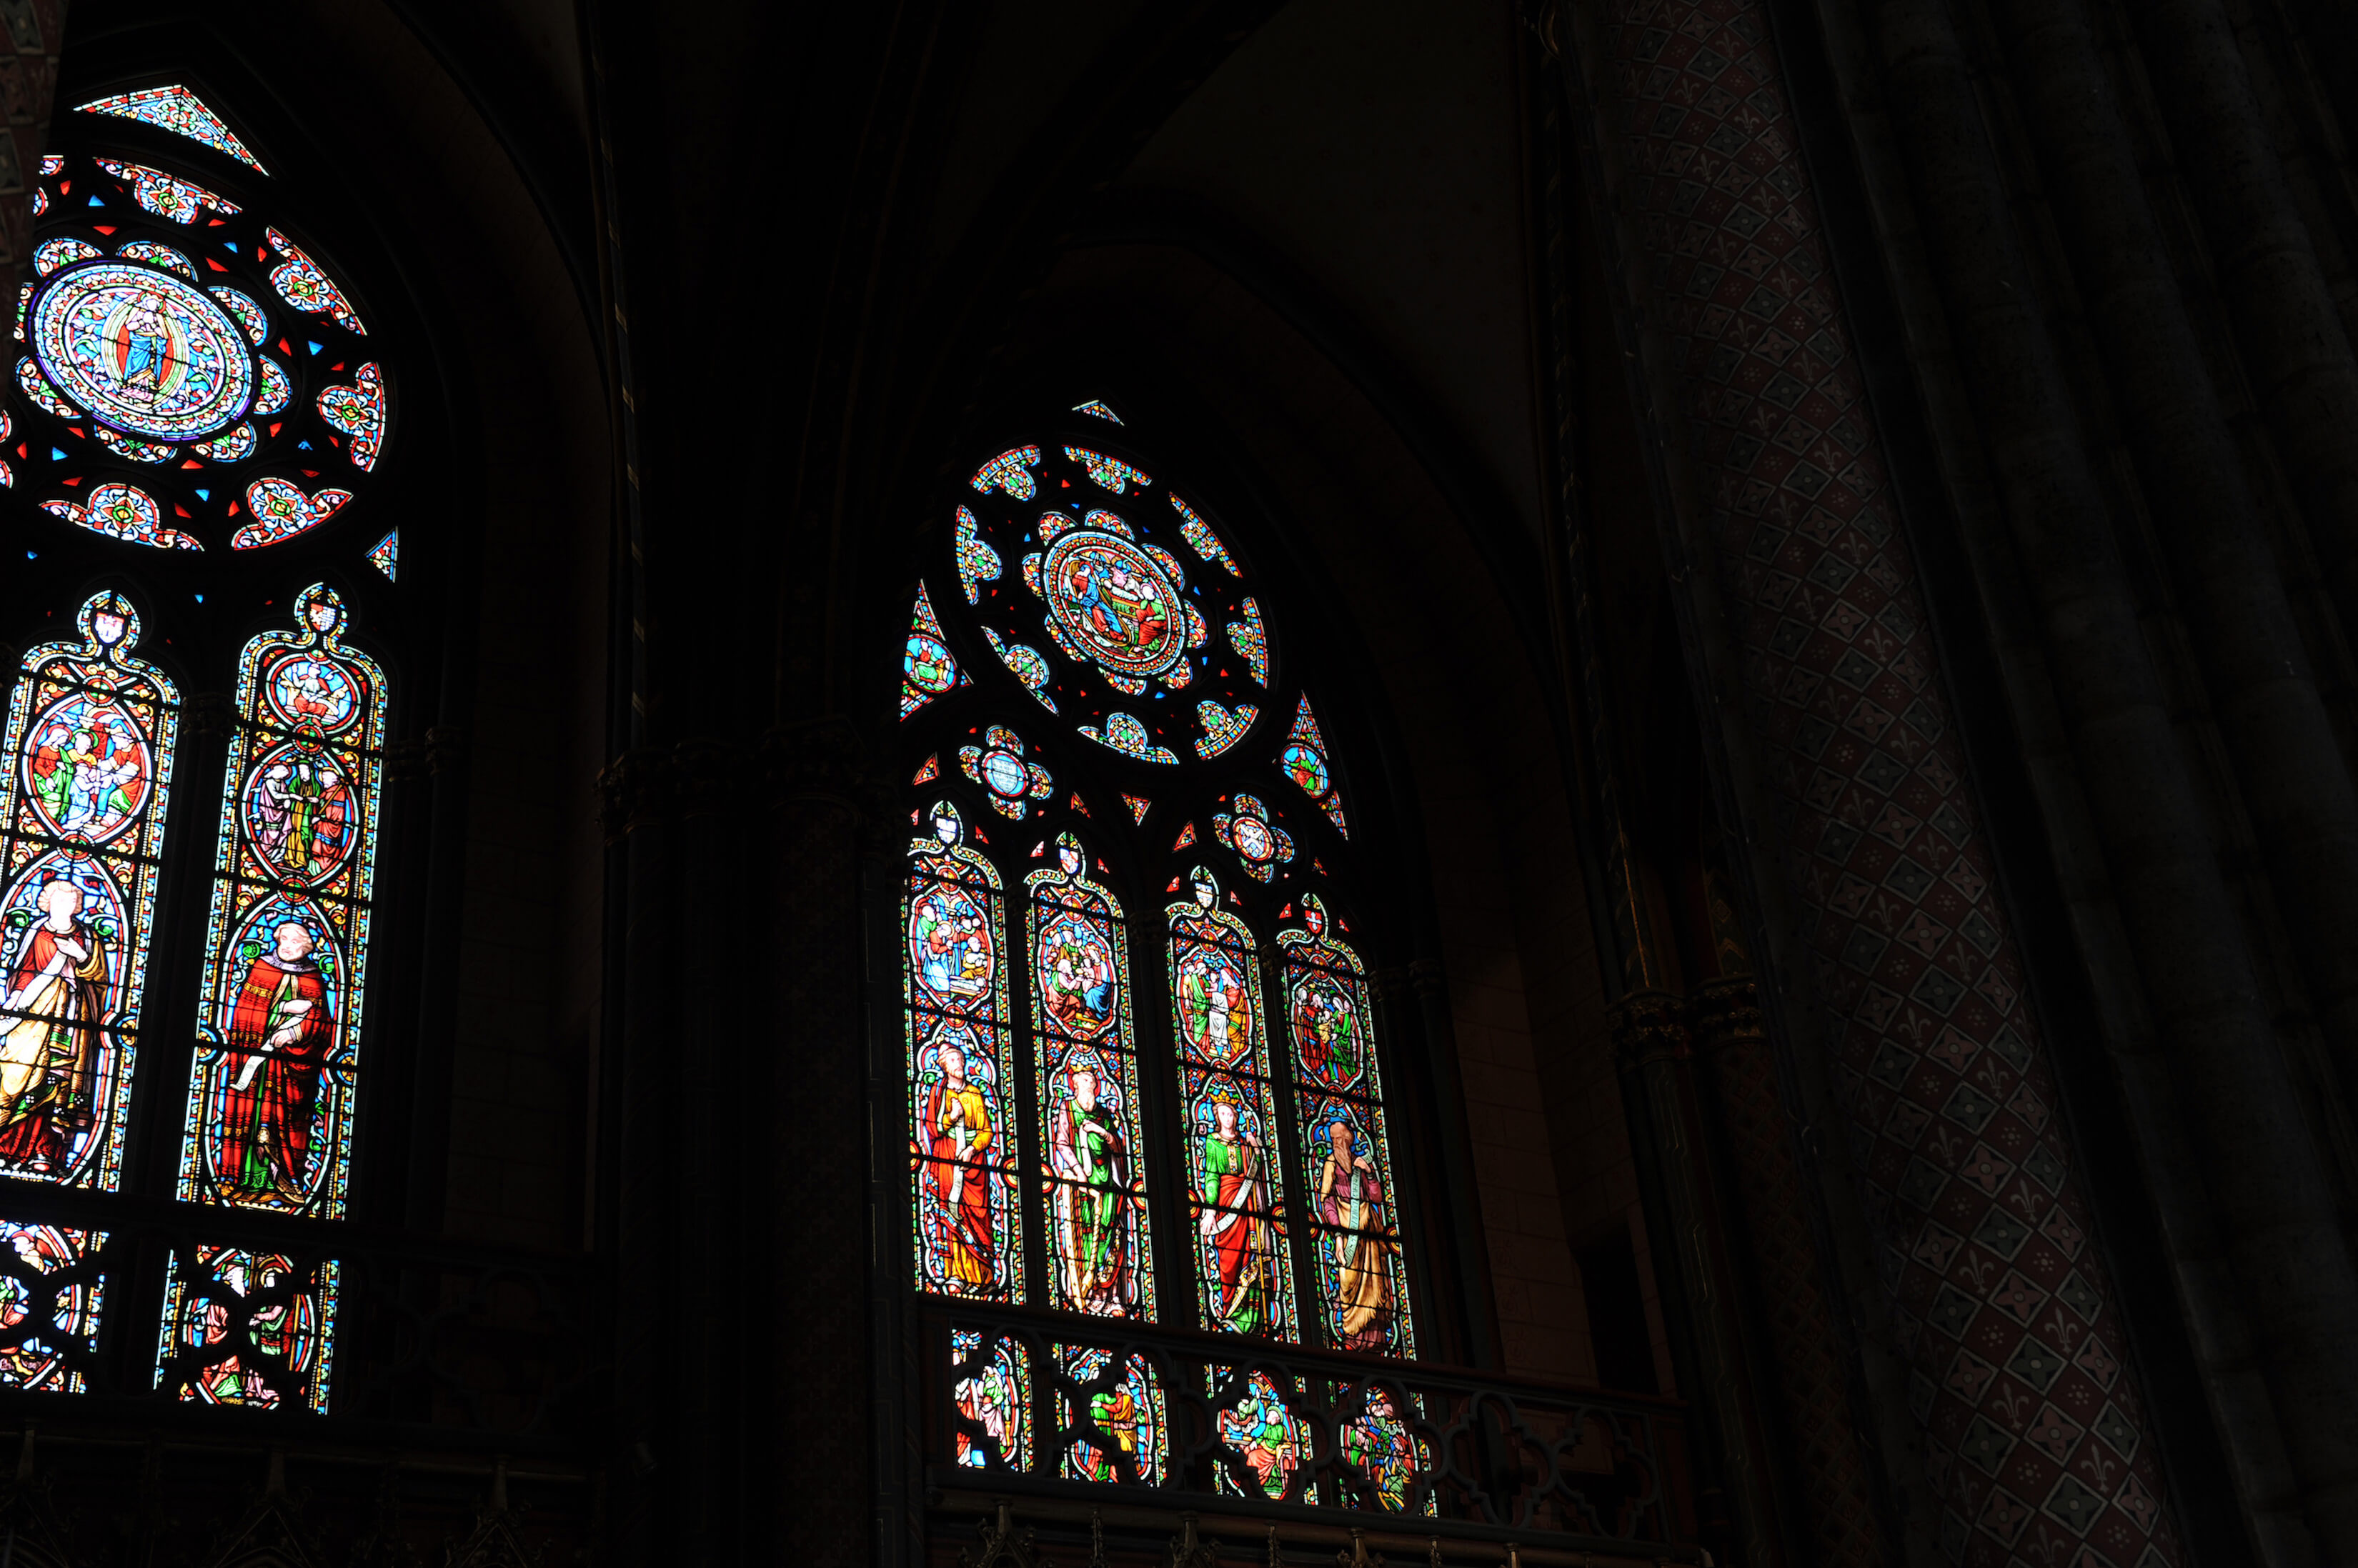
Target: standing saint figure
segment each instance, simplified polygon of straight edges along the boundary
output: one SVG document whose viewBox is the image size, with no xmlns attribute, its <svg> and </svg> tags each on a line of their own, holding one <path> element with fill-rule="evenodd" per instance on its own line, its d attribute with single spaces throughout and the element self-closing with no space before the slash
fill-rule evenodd
<svg viewBox="0 0 2358 1568">
<path fill-rule="evenodd" d="M 168 337 L 158 295 L 142 294 L 124 319 L 121 326 L 123 359 L 119 380 L 125 394 L 143 403 L 154 403 L 167 368 Z"/>
<path fill-rule="evenodd" d="M 1238 1105 L 1222 1098 L 1214 1102 L 1215 1126 L 1203 1139 L 1202 1165 L 1205 1190 L 1199 1229 L 1214 1249 L 1217 1280 L 1215 1316 L 1218 1325 L 1240 1333 L 1265 1332 L 1269 1326 L 1267 1264 L 1271 1249 L 1264 1209 L 1266 1202 L 1260 1141 L 1239 1128 Z"/>
<path fill-rule="evenodd" d="M 27 931 L 11 957 L 5 995 L 0 993 L 0 1158 L 45 1174 L 63 1165 L 73 1133 L 91 1127 L 108 968 L 103 944 L 93 929 L 80 918 L 84 896 L 77 884 L 59 879 L 43 885 L 35 901 L 44 918 Z"/>
<path fill-rule="evenodd" d="M 229 1052 L 221 1070 L 230 1080 L 219 1089 L 222 1147 L 221 1175 L 232 1195 L 250 1199 L 276 1198 L 298 1206 L 308 1196 L 308 1155 L 320 1073 L 335 1035 L 332 1000 L 327 982 L 310 957 L 317 938 L 306 923 L 288 919 L 274 928 L 274 948 L 254 959 L 236 996 L 229 1031 Z"/>
<path fill-rule="evenodd" d="M 1129 1184 L 1127 1143 L 1112 1113 L 1098 1102 L 1098 1076 L 1093 1069 L 1076 1065 L 1069 1074 L 1070 1093 L 1053 1120 L 1050 1161 L 1060 1182 L 1055 1199 L 1065 1292 L 1072 1304 L 1087 1311 L 1120 1314 L 1125 1310 L 1129 1291 L 1128 1229 L 1125 1210 Z"/>
<path fill-rule="evenodd" d="M 941 1074 L 927 1095 L 925 1129 L 934 1162 L 931 1173 L 939 1199 L 937 1228 L 951 1278 L 980 1292 L 996 1281 L 996 1243 L 990 1200 L 991 1172 L 986 1157 L 995 1135 L 985 1095 L 967 1079 L 964 1053 L 957 1046 L 945 1044 L 938 1054 Z"/>
<path fill-rule="evenodd" d="M 1331 1306 L 1339 1340 L 1348 1348 L 1379 1347 L 1388 1342 L 1392 1292 L 1388 1258 L 1392 1244 L 1385 1232 L 1384 1196 L 1373 1162 L 1356 1152 L 1351 1124 L 1338 1118 L 1328 1125 L 1330 1150 L 1320 1172 L 1317 1200 L 1322 1219 L 1334 1229 L 1325 1239 L 1338 1263 L 1339 1285 Z"/>
</svg>

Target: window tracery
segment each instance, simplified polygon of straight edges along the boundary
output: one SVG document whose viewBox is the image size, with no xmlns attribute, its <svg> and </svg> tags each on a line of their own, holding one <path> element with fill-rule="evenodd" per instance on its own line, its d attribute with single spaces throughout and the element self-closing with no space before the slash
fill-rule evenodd
<svg viewBox="0 0 2358 1568">
<path fill-rule="evenodd" d="M 130 579 L 81 604 L 74 638 L 27 648 L 9 690 L 0 840 L 0 1176 L 82 1188 L 119 1204 L 132 1093 L 181 1098 L 183 1114 L 159 1119 L 180 1157 L 161 1162 L 175 1197 L 221 1217 L 259 1213 L 281 1228 L 263 1246 L 229 1217 L 170 1247 L 161 1301 L 124 1302 L 125 1260 L 108 1261 L 109 1228 L 0 1220 L 0 1386 L 81 1391 L 104 1310 L 136 1314 L 155 1335 L 155 1389 L 180 1401 L 324 1412 L 332 1383 L 340 1270 L 330 1228 L 349 1212 L 388 697 L 384 669 L 349 642 L 351 610 L 324 580 L 287 598 L 278 546 L 299 537 L 394 591 L 398 531 L 356 532 L 395 435 L 395 393 L 345 281 L 268 210 L 277 199 L 224 163 L 201 176 L 178 166 L 185 141 L 267 174 L 226 122 L 186 87 L 166 85 L 83 105 L 118 122 L 104 157 L 68 149 L 41 159 L 34 273 L 20 293 L 11 405 L 0 416 L 0 485 L 26 492 L 25 515 Z M 138 1064 L 180 713 L 174 682 L 139 656 L 143 604 L 188 600 L 188 568 L 221 551 L 294 621 L 187 673 L 235 689 L 200 978 L 195 1063 Z M 182 829 L 174 854 L 200 853 Z"/>
<path fill-rule="evenodd" d="M 901 710 L 915 808 L 901 914 L 914 1284 L 925 1296 L 1070 1314 L 1075 1337 L 1024 1338 L 954 1325 L 946 1346 L 955 1463 L 1119 1483 L 1155 1483 L 1169 1455 L 1168 1391 L 1152 1358 L 1089 1343 L 1087 1320 L 1185 1329 L 1392 1357 L 1418 1353 L 1367 960 L 1336 912 L 1358 871 L 1331 745 L 1277 643 L 1282 600 L 1198 503 L 1163 487 L 1162 463 L 1108 446 L 1128 426 L 1103 399 L 1072 408 L 1091 433 L 1024 439 L 979 464 L 947 508 L 939 570 L 918 584 L 903 661 Z M 1222 1436 L 1242 1458 L 1219 1484 L 1238 1495 L 1301 1500 L 1293 1476 L 1312 1440 L 1298 1411 L 1261 1368 L 1198 1366 Z M 1420 1461 L 1412 1418 L 1373 1387 L 1363 1400 L 1336 1407 L 1335 1433 L 1376 1507 L 1405 1508 Z M 1128 808 L 1100 819 L 1082 801 L 1111 797 Z"/>
<path fill-rule="evenodd" d="M 322 528 L 363 493 L 385 448 L 395 414 L 387 364 L 373 349 L 349 288 L 283 226 L 257 211 L 268 199 L 227 198 L 157 154 L 151 161 L 65 153 L 44 158 L 39 206 L 47 215 L 19 315 L 15 380 L 27 401 L 22 432 L 5 460 L 51 514 L 124 543 L 168 548 L 262 549 Z M 185 88 L 168 87 L 97 101 L 86 112 L 131 119 L 230 155 L 259 175 L 265 172 L 215 114 Z"/>
</svg>

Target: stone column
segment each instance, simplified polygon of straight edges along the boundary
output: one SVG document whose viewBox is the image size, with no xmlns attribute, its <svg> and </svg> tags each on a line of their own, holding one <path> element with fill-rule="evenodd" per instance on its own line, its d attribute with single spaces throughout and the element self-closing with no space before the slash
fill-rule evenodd
<svg viewBox="0 0 2358 1568">
<path fill-rule="evenodd" d="M 1761 0 L 1606 0 L 1573 15 L 1606 171 L 1606 189 L 1647 384 L 1657 392 L 1675 497 L 1673 573 L 1707 572 L 1725 619 L 1695 618 L 1742 686 L 1718 711 L 1730 748 L 1750 758 L 1762 798 L 1738 800 L 1740 838 L 1758 846 L 1758 872 L 1778 879 L 1799 929 L 1767 932 L 1771 968 L 1792 969 L 1816 1013 L 1805 1033 L 1825 1042 L 1878 1250 L 1912 1430 L 1883 1433 L 1887 1453 L 1920 1445 L 1930 1500 L 1901 1486 L 1912 1541 L 1929 1530 L 1950 1560 L 2069 1559 L 2086 1542 L 2117 1563 L 2180 1560 L 2106 1266 L 2089 1240 L 2089 1208 L 2061 1132 L 2059 1103 L 1973 801 L 1912 560 L 1896 528 L 1881 455 Z"/>
</svg>

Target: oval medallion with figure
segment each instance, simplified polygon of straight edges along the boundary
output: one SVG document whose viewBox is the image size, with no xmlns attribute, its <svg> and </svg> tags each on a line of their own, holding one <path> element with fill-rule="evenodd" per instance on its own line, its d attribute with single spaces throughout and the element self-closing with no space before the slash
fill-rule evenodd
<svg viewBox="0 0 2358 1568">
<path fill-rule="evenodd" d="M 1187 640 L 1186 613 L 1177 588 L 1158 564 L 1135 544 L 1109 533 L 1085 528 L 1060 536 L 1047 553 L 1042 584 L 1052 615 L 1083 649 L 1108 668 L 1136 678 L 1160 675 L 1184 656 Z"/>
<path fill-rule="evenodd" d="M 146 739 L 134 713 L 104 695 L 86 690 L 67 693 L 38 716 L 29 728 L 29 743 L 22 749 L 23 787 L 45 826 L 59 836 L 97 845 L 110 839 L 137 817 L 151 784 L 152 762 Z"/>
<path fill-rule="evenodd" d="M 353 784 L 331 752 L 296 741 L 281 748 L 251 769 L 243 806 L 244 830 L 250 843 L 271 869 L 286 877 L 316 882 L 341 864 L 357 838 Z"/>
<path fill-rule="evenodd" d="M 243 416 L 254 398 L 256 373 L 246 335 L 221 305 L 194 285 L 158 267 L 103 258 L 61 269 L 43 283 L 29 309 L 27 340 L 43 373 L 70 401 L 110 427 L 167 443 L 197 441 L 219 433 Z"/>
</svg>

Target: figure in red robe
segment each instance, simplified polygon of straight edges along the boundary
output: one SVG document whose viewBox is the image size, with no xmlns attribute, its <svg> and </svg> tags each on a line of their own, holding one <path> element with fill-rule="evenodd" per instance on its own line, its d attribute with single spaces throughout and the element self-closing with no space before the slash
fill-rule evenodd
<svg viewBox="0 0 2358 1568">
<path fill-rule="evenodd" d="M 934 1162 L 929 1177 L 936 1185 L 939 1202 L 936 1239 L 951 1277 L 971 1293 L 987 1293 L 997 1279 L 997 1253 L 990 1198 L 991 1169 L 988 1155 L 996 1136 L 986 1098 L 966 1076 L 964 1053 L 954 1045 L 944 1045 L 938 1055 L 942 1075 L 927 1094 L 926 1130 Z"/>
<path fill-rule="evenodd" d="M 222 1135 L 221 1175 L 233 1197 L 300 1205 L 308 1195 L 308 1157 L 320 1070 L 334 1040 L 332 1001 L 326 981 L 309 957 L 316 940 L 308 925 L 289 920 L 275 928 L 273 950 L 254 960 L 235 1000 L 220 1095 Z"/>
</svg>

